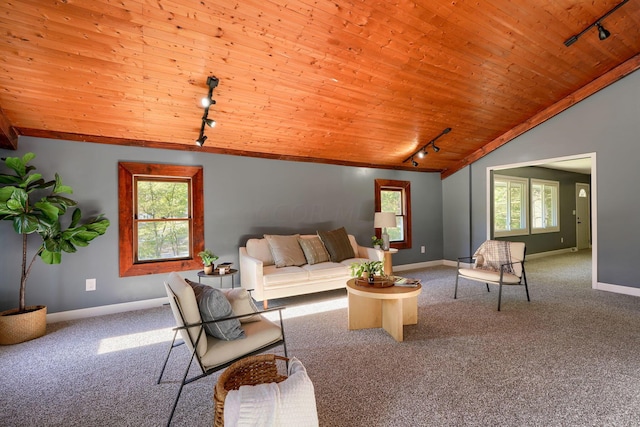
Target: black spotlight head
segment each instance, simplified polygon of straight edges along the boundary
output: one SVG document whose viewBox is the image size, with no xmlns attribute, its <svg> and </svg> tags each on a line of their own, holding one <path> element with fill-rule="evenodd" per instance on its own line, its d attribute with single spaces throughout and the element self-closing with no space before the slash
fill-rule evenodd
<svg viewBox="0 0 640 427">
<path fill-rule="evenodd" d="M 412 164 L 414 167 L 418 167 L 419 163 L 414 160 L 412 160 Z"/>
<path fill-rule="evenodd" d="M 210 128 L 214 128 L 216 125 L 216 121 L 212 119 L 205 119 L 205 121 L 206 125 L 210 127 Z"/>
<path fill-rule="evenodd" d="M 610 36 L 610 32 L 603 27 L 599 22 L 597 25 L 599 37 L 600 40 L 604 40 L 608 38 Z"/>
<path fill-rule="evenodd" d="M 206 135 L 202 135 L 199 139 L 196 140 L 196 144 L 201 147 L 203 146 L 207 138 L 207 136 Z"/>
<path fill-rule="evenodd" d="M 440 151 L 440 148 L 434 145 L 436 144 L 433 144 L 433 146 L 434 147 L 432 147 L 434 151 L 435 153 L 436 151 L 436 153 Z"/>
</svg>

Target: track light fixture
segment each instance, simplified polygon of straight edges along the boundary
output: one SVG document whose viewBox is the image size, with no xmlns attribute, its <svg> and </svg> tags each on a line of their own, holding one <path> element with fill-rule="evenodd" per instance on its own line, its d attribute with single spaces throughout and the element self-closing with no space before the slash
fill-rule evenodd
<svg viewBox="0 0 640 427">
<path fill-rule="evenodd" d="M 204 112 L 202 118 L 202 122 L 198 139 L 196 140 L 196 144 L 201 147 L 203 146 L 207 138 L 204 134 L 205 125 L 210 126 L 208 127 L 213 128 L 216 124 L 215 120 L 208 118 L 208 114 L 210 106 L 215 105 L 216 101 L 212 98 L 213 90 L 219 85 L 219 80 L 215 76 L 211 76 L 207 78 L 207 84 L 209 88 L 207 97 L 202 98 L 201 103 L 204 108 Z"/>
<path fill-rule="evenodd" d="M 564 42 L 565 46 L 569 47 L 574 43 L 586 32 L 593 27 L 597 27 L 598 31 L 598 36 L 600 40 L 604 40 L 608 38 L 611 33 L 603 27 L 601 21 L 614 12 L 630 0 L 623 0 L 623 1 L 610 10 L 594 22 L 588 26 L 578 34 L 572 36 Z"/>
<path fill-rule="evenodd" d="M 402 162 L 404 163 L 410 160 L 413 166 L 417 168 L 418 164 L 414 159 L 415 155 L 416 156 L 421 159 L 425 157 L 428 153 L 427 148 L 431 145 L 434 152 L 439 152 L 440 148 L 435 145 L 435 141 L 442 136 L 448 133 L 453 129 L 449 128 L 446 128 L 438 135 L 405 160 Z"/>
<path fill-rule="evenodd" d="M 610 32 L 603 27 L 600 23 L 597 23 L 597 26 L 600 40 L 604 40 L 610 36 Z"/>
</svg>

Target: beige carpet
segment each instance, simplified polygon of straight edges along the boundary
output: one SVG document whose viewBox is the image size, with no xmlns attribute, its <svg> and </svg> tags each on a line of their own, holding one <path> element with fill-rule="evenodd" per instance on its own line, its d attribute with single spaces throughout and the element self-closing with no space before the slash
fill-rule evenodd
<svg viewBox="0 0 640 427">
<path fill-rule="evenodd" d="M 405 327 L 405 342 L 397 343 L 381 329 L 348 331 L 345 291 L 338 291 L 272 302 L 287 304 L 286 328 L 289 353 L 304 362 L 315 386 L 320 425 L 324 426 L 636 426 L 640 418 L 640 300 L 634 297 L 591 290 L 589 252 L 583 252 L 528 261 L 527 268 L 532 302 L 526 302 L 523 288 L 506 288 L 501 312 L 496 312 L 497 288 L 488 293 L 482 284 L 471 282 L 461 283 L 458 300 L 453 300 L 454 268 L 445 267 L 432 268 L 404 275 L 423 278 L 425 286 L 419 300 L 419 325 Z M 185 351 L 177 352 L 170 362 L 166 383 L 155 383 L 171 334 L 172 318 L 169 307 L 50 325 L 48 334 L 39 340 L 0 349 L 0 380 L 2 384 L 0 426 L 160 426 L 166 421 L 187 356 Z M 217 375 L 186 385 L 173 422 L 177 426 L 210 426 L 213 417 L 212 391 Z"/>
</svg>

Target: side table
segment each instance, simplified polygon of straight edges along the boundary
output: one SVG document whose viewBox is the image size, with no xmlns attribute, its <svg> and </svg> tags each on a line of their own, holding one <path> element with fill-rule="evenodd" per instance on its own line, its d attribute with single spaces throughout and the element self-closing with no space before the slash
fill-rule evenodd
<svg viewBox="0 0 640 427">
<path fill-rule="evenodd" d="M 403 342 L 403 326 L 417 324 L 418 320 L 417 300 L 422 288 L 420 284 L 416 287 L 407 287 L 393 286 L 385 288 L 372 288 L 357 286 L 356 279 L 352 279 L 347 282 L 348 300 L 348 330 L 354 330 L 372 328 L 382 328 L 398 342 Z"/>
<path fill-rule="evenodd" d="M 201 278 L 219 278 L 220 280 L 220 287 L 222 287 L 222 279 L 226 277 L 231 277 L 232 289 L 234 288 L 234 276 L 238 273 L 238 269 L 230 269 L 229 271 L 224 274 L 215 273 L 209 274 L 205 274 L 204 271 L 199 271 L 197 274 L 199 283 L 201 283 Z"/>
<path fill-rule="evenodd" d="M 392 256 L 394 254 L 398 252 L 398 250 L 399 249 L 391 248 L 387 250 L 383 250 L 384 254 L 384 271 L 385 275 L 389 276 L 393 275 Z"/>
</svg>

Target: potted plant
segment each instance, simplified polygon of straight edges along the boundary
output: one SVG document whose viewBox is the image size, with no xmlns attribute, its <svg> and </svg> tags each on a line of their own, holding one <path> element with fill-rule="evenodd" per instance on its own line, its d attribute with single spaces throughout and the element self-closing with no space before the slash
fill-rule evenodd
<svg viewBox="0 0 640 427">
<path fill-rule="evenodd" d="M 197 255 L 201 258 L 204 268 L 204 273 L 208 275 L 212 274 L 214 266 L 213 262 L 220 258 L 214 254 L 211 250 L 207 249 L 202 251 Z"/>
<path fill-rule="evenodd" d="M 13 344 L 40 337 L 46 332 L 46 306 L 25 306 L 26 283 L 37 256 L 46 264 L 61 264 L 62 252 L 72 253 L 77 251 L 77 247 L 85 247 L 95 238 L 105 233 L 110 223 L 102 214 L 86 220 L 82 220 L 82 214 L 79 208 L 75 208 L 71 215 L 71 220 L 66 227 L 62 222 L 68 208 L 76 206 L 77 202 L 64 196 L 73 192 L 72 188 L 63 184 L 60 176 L 56 172 L 54 180 L 45 181 L 40 174 L 35 172 L 35 167 L 28 164 L 36 155 L 29 152 L 22 157 L 7 157 L 1 159 L 6 167 L 13 172 L 0 173 L 0 220 L 11 221 L 15 231 L 22 236 L 22 260 L 18 308 L 0 312 L 0 344 Z M 31 258 L 27 258 L 27 240 L 29 235 L 38 235 L 41 243 Z"/>
<path fill-rule="evenodd" d="M 383 243 L 383 239 L 379 238 L 378 237 L 374 235 L 371 239 L 372 239 L 372 244 L 375 249 L 379 249 L 382 247 Z"/>
<path fill-rule="evenodd" d="M 352 263 L 350 267 L 352 277 L 366 278 L 369 282 L 373 282 L 375 276 L 382 276 L 384 270 L 382 261 L 364 261 L 357 263 Z"/>
</svg>

